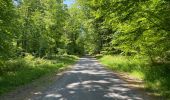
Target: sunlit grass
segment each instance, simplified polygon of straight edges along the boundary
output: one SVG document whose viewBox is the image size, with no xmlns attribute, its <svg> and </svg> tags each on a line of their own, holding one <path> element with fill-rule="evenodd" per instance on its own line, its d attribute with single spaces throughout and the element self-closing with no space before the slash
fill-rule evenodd
<svg viewBox="0 0 170 100">
<path fill-rule="evenodd" d="M 138 79 L 142 79 L 144 81 L 145 85 L 146 88 L 162 95 L 166 98 L 170 98 L 170 69 L 169 64 L 150 64 L 146 57 L 142 58 L 138 58 L 126 56 L 117 55 L 111 56 L 113 55 L 105 55 L 103 56 L 97 57 L 100 61 L 103 64 L 110 69 L 116 71 L 129 73 L 130 76 Z"/>
<path fill-rule="evenodd" d="M 136 74 L 141 71 L 142 66 L 144 66 L 144 63 L 141 61 L 134 59 L 133 59 L 129 57 L 121 56 L 117 56 L 105 55 L 107 56 L 103 56 L 100 60 L 103 64 L 107 66 L 113 70 L 126 72 L 135 73 L 136 73 Z M 141 75 L 141 74 L 137 74 L 139 75 Z"/>
<path fill-rule="evenodd" d="M 62 68 L 66 67 L 68 65 L 75 63 L 78 58 L 75 56 L 71 56 L 67 55 L 63 56 L 55 56 L 48 58 L 43 58 L 45 59 L 40 58 L 36 58 L 31 55 L 27 55 L 26 57 L 7 61 L 2 64 L 1 63 L 0 69 L 1 67 L 0 82 L 0 94 L 7 92 L 21 85 L 23 85 L 31 82 L 36 79 L 37 79 L 42 76 L 46 74 L 55 72 Z"/>
<path fill-rule="evenodd" d="M 134 77 L 138 79 L 144 79 L 144 73 L 143 72 L 134 70 L 134 72 L 133 70 L 130 74 L 131 77 Z"/>
</svg>

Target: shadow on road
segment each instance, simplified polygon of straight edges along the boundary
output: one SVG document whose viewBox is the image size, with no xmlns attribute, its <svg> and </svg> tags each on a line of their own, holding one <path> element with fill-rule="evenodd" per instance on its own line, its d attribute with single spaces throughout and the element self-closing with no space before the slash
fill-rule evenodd
<svg viewBox="0 0 170 100">
<path fill-rule="evenodd" d="M 51 86 L 43 92 L 38 92 L 34 93 L 34 97 L 30 100 L 35 100 L 148 100 L 148 98 L 142 94 L 140 94 L 135 90 L 131 89 L 127 87 L 127 83 L 118 78 L 114 73 L 105 69 L 98 63 L 96 59 L 92 58 L 81 58 L 79 62 L 74 66 L 73 70 L 69 71 L 68 71 L 58 80 Z"/>
</svg>

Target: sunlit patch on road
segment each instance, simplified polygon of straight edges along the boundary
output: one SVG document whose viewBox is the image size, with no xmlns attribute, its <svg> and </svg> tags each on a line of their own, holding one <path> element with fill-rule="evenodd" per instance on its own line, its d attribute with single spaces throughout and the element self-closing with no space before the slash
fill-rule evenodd
<svg viewBox="0 0 170 100">
<path fill-rule="evenodd" d="M 127 86 L 126 85 L 127 83 L 117 77 L 114 73 L 103 68 L 103 66 L 98 63 L 94 58 L 81 58 L 79 62 L 74 66 L 72 70 L 68 71 L 66 71 L 64 75 L 51 86 L 45 91 L 40 95 L 32 99 L 39 100 L 147 100 L 146 97 L 139 93 L 135 90 L 131 89 Z"/>
</svg>

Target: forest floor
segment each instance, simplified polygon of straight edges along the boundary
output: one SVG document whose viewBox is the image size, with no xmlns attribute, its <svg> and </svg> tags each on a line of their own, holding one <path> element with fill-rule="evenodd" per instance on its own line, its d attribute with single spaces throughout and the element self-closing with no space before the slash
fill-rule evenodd
<svg viewBox="0 0 170 100">
<path fill-rule="evenodd" d="M 135 80 L 131 79 L 125 75 L 120 73 L 116 73 L 106 69 L 94 58 L 86 57 L 84 57 L 79 60 L 77 64 L 73 65 L 71 69 L 56 75 L 57 74 L 53 74 L 49 76 L 44 77 L 31 84 L 22 87 L 12 92 L 0 97 L 0 99 L 5 100 L 161 100 L 161 98 L 150 96 L 146 91 L 134 86 L 138 83 L 142 83 Z M 132 80 L 130 81 L 125 81 L 127 80 Z"/>
</svg>

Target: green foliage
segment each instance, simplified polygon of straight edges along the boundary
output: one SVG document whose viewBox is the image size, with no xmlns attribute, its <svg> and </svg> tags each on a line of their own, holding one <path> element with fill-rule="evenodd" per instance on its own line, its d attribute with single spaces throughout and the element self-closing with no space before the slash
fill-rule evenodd
<svg viewBox="0 0 170 100">
<path fill-rule="evenodd" d="M 20 27 L 24 29 L 19 31 L 20 33 L 17 40 L 18 46 L 22 48 L 24 52 L 33 53 L 37 56 L 42 57 L 46 55 L 47 53 L 51 54 L 55 52 L 56 52 L 57 49 L 59 44 L 60 39 L 59 38 L 63 35 L 61 35 L 64 29 L 63 28 L 65 22 L 66 16 L 65 11 L 66 13 L 66 9 L 63 3 L 57 2 L 55 1 L 57 0 L 45 0 L 41 1 L 37 0 L 25 0 L 18 8 L 18 13 L 20 17 L 19 19 L 18 19 L 20 23 L 18 27 Z"/>
<path fill-rule="evenodd" d="M 35 58 L 34 56 L 27 54 L 28 55 L 23 58 L 19 58 L 12 60 L 5 61 L 3 65 L 1 63 L 0 68 L 0 94 L 4 93 L 5 92 L 9 91 L 21 85 L 27 84 L 40 77 L 46 74 L 51 73 L 58 71 L 62 68 L 64 68 L 71 64 L 74 64 L 77 59 L 77 57 L 76 56 L 66 55 L 62 56 L 56 55 L 49 58 L 47 57 L 43 59 L 41 58 Z"/>
<path fill-rule="evenodd" d="M 161 92 L 162 95 L 169 95 L 169 74 L 167 73 L 170 59 L 169 53 L 170 49 L 170 32 L 169 28 L 170 24 L 168 20 L 170 20 L 169 13 L 170 15 L 169 5 L 170 7 L 170 2 L 167 0 L 77 0 L 78 7 L 83 13 L 83 29 L 85 33 L 85 47 L 88 53 L 93 54 L 97 53 L 99 58 L 103 55 L 114 54 L 120 55 L 118 56 L 105 56 L 100 59 L 102 63 L 106 64 L 110 68 L 118 71 L 129 72 L 133 76 L 138 75 L 136 76 L 145 80 L 147 86 L 153 90 Z"/>
<path fill-rule="evenodd" d="M 159 93 L 159 94 L 164 96 L 165 98 L 169 98 L 170 90 L 169 92 L 170 87 L 169 80 L 170 82 L 170 77 L 169 70 L 170 72 L 169 64 L 157 64 L 153 65 L 149 64 L 147 59 L 145 58 L 147 57 L 131 57 L 118 55 L 116 56 L 107 55 L 105 56 L 101 56 L 98 58 L 102 63 L 103 64 L 110 69 L 116 71 L 126 72 L 130 74 L 132 76 L 136 78 L 144 80 L 146 88 L 155 92 L 155 93 Z"/>
<path fill-rule="evenodd" d="M 5 66 L 7 62 L 11 61 L 15 62 L 17 58 L 20 60 L 15 63 L 12 63 L 9 68 L 7 67 L 0 67 L 1 75 L 6 69 L 15 70 L 15 67 L 20 65 L 29 66 L 33 66 L 25 62 L 25 61 L 27 53 L 34 55 L 34 59 L 45 58 L 49 58 L 56 54 L 65 55 L 67 54 L 82 55 L 85 53 L 94 54 L 119 54 L 129 56 L 127 57 L 119 57 L 115 58 L 119 63 L 105 61 L 111 65 L 116 64 L 115 69 L 135 73 L 141 72 L 140 70 L 143 65 L 145 68 L 145 63 L 139 62 L 138 58 L 131 58 L 131 56 L 139 56 L 145 58 L 149 64 L 168 64 L 170 59 L 170 12 L 169 5 L 170 7 L 170 2 L 167 0 L 76 0 L 74 4 L 70 7 L 67 7 L 64 3 L 63 5 L 63 0 L 18 0 L 18 4 L 14 4 L 12 0 L 0 0 L 0 66 Z M 163 67 L 159 67 L 162 72 L 166 72 Z M 32 61 L 29 63 L 33 64 L 36 62 Z M 157 77 L 163 75 L 159 73 Z M 155 72 L 160 73 L 157 69 Z M 124 58 L 124 61 L 120 60 Z M 149 70 L 152 67 L 148 67 Z M 24 62 L 27 64 L 23 64 Z M 146 70 L 143 72 L 147 72 Z"/>
<path fill-rule="evenodd" d="M 157 92 L 158 93 L 159 93 L 166 98 L 170 98 L 170 83 L 169 85 L 170 79 L 170 75 L 169 70 L 170 72 L 169 64 L 155 64 L 150 66 L 146 69 L 145 73 L 145 77 L 146 85 L 147 88 Z"/>
<path fill-rule="evenodd" d="M 147 66 L 143 64 L 145 64 L 145 60 L 143 59 L 142 61 L 135 59 L 132 57 L 127 57 L 119 55 L 115 56 L 106 55 L 108 56 L 104 56 L 99 60 L 108 66 L 109 67 L 111 67 L 111 69 L 125 72 L 129 72 L 132 73 L 134 71 L 141 71 L 144 66 Z"/>
<path fill-rule="evenodd" d="M 14 7 L 11 0 L 0 0 L 0 59 L 3 59 L 8 57 L 13 53 L 10 53 L 14 50 L 10 48 L 13 46 L 14 45 L 13 40 L 14 37 L 12 31 L 14 30 L 13 28 L 15 13 Z"/>
<path fill-rule="evenodd" d="M 157 62 L 157 58 L 161 58 L 162 61 L 166 61 L 166 57 L 167 53 L 170 49 L 170 46 L 167 44 L 170 43 L 170 38 L 169 29 L 170 23 L 165 20 L 169 20 L 170 18 L 168 15 L 170 14 L 169 6 L 170 2 L 165 0 L 141 0 L 143 1 L 135 0 L 106 0 L 108 1 L 100 0 L 87 0 L 85 1 L 81 0 L 77 0 L 78 4 L 83 12 L 85 17 L 85 22 L 84 26 L 86 29 L 87 39 L 88 37 L 87 48 L 89 48 L 90 53 L 92 49 L 92 51 L 98 53 L 110 54 L 123 52 L 127 55 L 146 55 L 151 58 L 149 59 L 153 62 Z M 89 44 L 92 43 L 94 44 Z"/>
<path fill-rule="evenodd" d="M 18 4 L 14 4 L 12 0 L 7 0 L 5 1 L 1 0 L 0 3 L 0 16 L 0 52 L 0 58 L 2 59 L 6 58 L 8 59 L 14 57 L 20 56 L 24 56 L 26 54 L 24 53 L 29 53 L 37 57 L 43 57 L 47 55 L 50 55 L 58 53 L 61 54 L 83 54 L 84 52 L 83 46 L 84 44 L 79 40 L 83 38 L 80 36 L 81 32 L 81 24 L 80 15 L 77 14 L 79 10 L 77 9 L 72 8 L 68 9 L 66 5 L 60 0 L 25 0 L 18 0 Z"/>
</svg>

